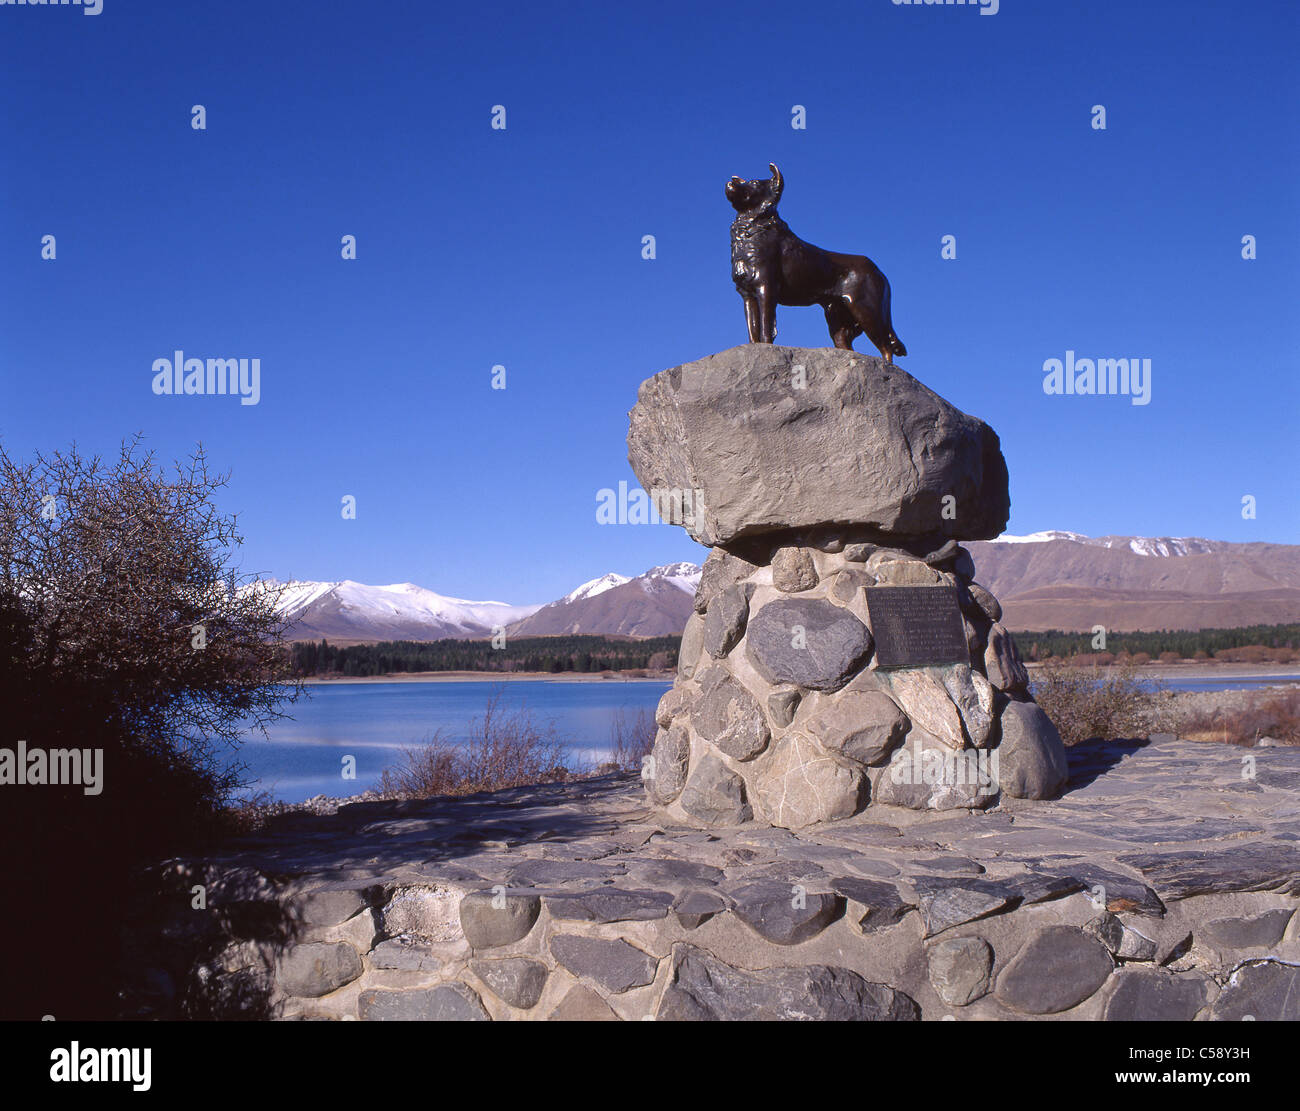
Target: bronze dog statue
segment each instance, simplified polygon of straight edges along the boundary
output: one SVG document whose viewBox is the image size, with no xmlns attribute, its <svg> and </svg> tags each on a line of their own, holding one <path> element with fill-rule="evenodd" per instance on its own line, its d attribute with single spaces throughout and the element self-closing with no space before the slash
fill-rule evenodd
<svg viewBox="0 0 1300 1111">
<path fill-rule="evenodd" d="M 835 348 L 852 349 L 852 339 L 864 332 L 888 363 L 908 352 L 893 330 L 888 279 L 866 256 L 832 253 L 809 244 L 796 237 L 775 211 L 783 189 L 783 179 L 775 163 L 770 163 L 772 179 L 747 181 L 735 176 L 725 185 L 726 196 L 738 214 L 731 227 L 733 280 L 744 301 L 750 343 L 774 343 L 776 306 L 822 305 Z"/>
</svg>

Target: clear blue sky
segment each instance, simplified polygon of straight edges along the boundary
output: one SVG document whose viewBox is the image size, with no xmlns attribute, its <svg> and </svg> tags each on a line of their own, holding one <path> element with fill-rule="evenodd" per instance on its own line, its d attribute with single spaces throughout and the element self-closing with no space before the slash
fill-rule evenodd
<svg viewBox="0 0 1300 1111">
<path fill-rule="evenodd" d="M 222 507 L 241 516 L 244 569 L 284 577 L 418 583 L 459 597 L 545 601 L 598 574 L 704 555 L 678 528 L 597 525 L 596 491 L 634 480 L 625 458 L 626 413 L 644 376 L 745 340 L 742 305 L 729 280 L 727 177 L 784 170 L 783 217 L 812 243 L 870 255 L 890 277 L 905 370 L 999 431 L 1012 475 L 1012 532 L 1046 529 L 1300 542 L 1296 448 L 1299 438 L 1297 7 L 1292 1 L 1002 0 L 998 14 L 865 0 L 839 4 L 433 4 L 424 0 L 106 1 L 100 16 L 72 7 L 0 7 L 0 439 L 17 455 L 69 444 L 106 452 L 136 430 L 167 459 L 203 441 L 217 467 L 234 471 Z M 261 358 L 261 401 L 153 395 L 151 364 L 179 348 L 191 356 Z M 1045 396 L 1042 363 L 1071 349 L 1081 356 L 1151 358 L 1153 399 Z M 826 345 L 824 320 L 818 308 L 780 311 L 780 343 Z M 941 236 L 957 236 L 957 260 L 940 258 Z M 357 236 L 358 259 L 340 259 L 343 235 Z M 507 390 L 490 389 L 493 364 L 507 367 Z M 40 259 L 45 234 L 57 236 L 57 261 Z M 357 497 L 357 520 L 341 519 L 342 495 Z M 190 128 L 193 104 L 206 106 L 207 130 Z M 657 237 L 657 259 L 641 259 L 641 236 Z M 1258 519 L 1241 519 L 1244 494 L 1258 498 Z M 806 107 L 807 130 L 790 127 L 792 105 Z M 1092 105 L 1106 106 L 1107 130 L 1092 129 Z M 489 127 L 495 104 L 506 106 L 506 131 Z M 1257 237 L 1257 260 L 1241 259 L 1246 234 Z"/>
</svg>

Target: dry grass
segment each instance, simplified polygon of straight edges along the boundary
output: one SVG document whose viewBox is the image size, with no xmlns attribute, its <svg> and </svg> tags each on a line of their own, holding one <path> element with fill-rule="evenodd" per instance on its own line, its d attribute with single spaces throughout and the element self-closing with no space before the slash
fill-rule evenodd
<svg viewBox="0 0 1300 1111">
<path fill-rule="evenodd" d="M 403 750 L 401 763 L 382 772 L 381 791 L 389 797 L 418 798 L 467 794 L 535 784 L 563 781 L 581 772 L 566 761 L 566 744 L 555 732 L 554 724 L 537 725 L 528 709 L 505 712 L 500 705 L 501 691 L 490 695 L 483 716 L 471 723 L 469 737 L 461 743 L 440 729 L 424 744 Z"/>
<path fill-rule="evenodd" d="M 1279 694 L 1262 692 L 1251 696 L 1243 707 L 1193 713 L 1180 722 L 1179 735 L 1192 740 L 1252 746 L 1261 738 L 1270 737 L 1288 744 L 1300 745 L 1300 690 Z"/>
<path fill-rule="evenodd" d="M 622 710 L 617 711 L 611 726 L 611 750 L 610 761 L 621 771 L 640 771 L 644 760 L 653 747 L 658 726 L 651 710 L 643 709 L 630 722 Z"/>
<path fill-rule="evenodd" d="M 1134 664 L 1118 664 L 1105 668 L 1082 668 L 1054 660 L 1046 663 L 1034 678 L 1032 694 L 1056 726 L 1066 745 L 1072 745 L 1096 738 L 1109 740 L 1146 737 L 1153 733 L 1168 731 L 1172 726 L 1168 692 L 1161 686 L 1138 678 Z"/>
</svg>

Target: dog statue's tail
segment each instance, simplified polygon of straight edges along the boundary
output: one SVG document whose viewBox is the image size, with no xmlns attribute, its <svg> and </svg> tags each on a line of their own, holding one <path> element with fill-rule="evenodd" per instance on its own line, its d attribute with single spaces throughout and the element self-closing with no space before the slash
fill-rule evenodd
<svg viewBox="0 0 1300 1111">
<path fill-rule="evenodd" d="M 891 311 L 891 293 L 889 283 L 885 278 L 882 299 L 882 321 L 886 328 L 886 344 L 891 353 L 897 357 L 906 357 L 908 353 L 906 348 L 893 329 Z"/>
</svg>

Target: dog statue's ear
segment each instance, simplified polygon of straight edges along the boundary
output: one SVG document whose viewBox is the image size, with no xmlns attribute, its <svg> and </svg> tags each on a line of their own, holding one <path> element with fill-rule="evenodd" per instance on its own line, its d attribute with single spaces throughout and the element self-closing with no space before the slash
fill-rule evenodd
<svg viewBox="0 0 1300 1111">
<path fill-rule="evenodd" d="M 779 198 L 783 191 L 783 178 L 778 168 L 775 163 L 768 163 L 772 173 L 772 180 L 774 195 L 775 198 Z"/>
</svg>

